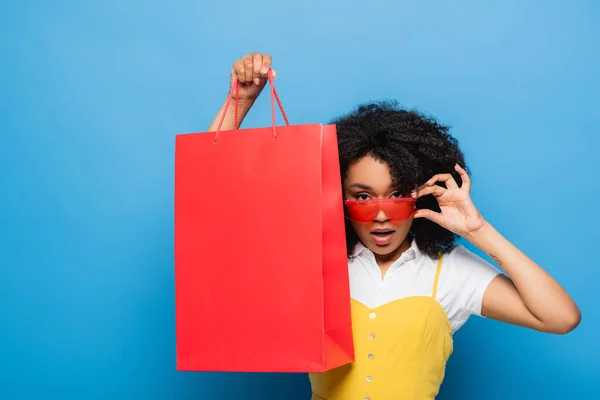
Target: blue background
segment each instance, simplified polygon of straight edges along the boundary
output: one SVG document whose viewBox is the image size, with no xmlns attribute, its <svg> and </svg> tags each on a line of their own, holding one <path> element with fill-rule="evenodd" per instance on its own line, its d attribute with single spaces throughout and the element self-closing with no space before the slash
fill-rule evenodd
<svg viewBox="0 0 600 400">
<path fill-rule="evenodd" d="M 449 364 L 440 399 L 529 399 L 598 398 L 600 312 L 598 308 L 598 210 L 600 57 L 598 50 L 600 7 L 594 1 L 459 1 L 342 1 L 319 4 L 319 0 L 246 2 L 236 1 L 86 1 L 20 2 L 3 0 L 0 27 L 0 399 L 204 399 L 259 399 L 263 393 L 275 398 L 308 399 L 309 385 L 304 375 L 177 373 L 175 367 L 173 248 L 173 171 L 175 134 L 205 130 L 226 96 L 230 64 L 252 50 L 271 53 L 278 73 L 277 87 L 292 124 L 324 122 L 364 101 L 390 98 L 432 114 L 451 126 L 464 149 L 473 172 L 473 197 L 486 218 L 559 280 L 578 302 L 584 317 L 579 329 L 566 336 L 547 335 L 474 317 L 456 334 L 455 352 Z M 267 126 L 270 120 L 268 96 L 262 97 L 248 118 L 246 126 Z"/>
</svg>

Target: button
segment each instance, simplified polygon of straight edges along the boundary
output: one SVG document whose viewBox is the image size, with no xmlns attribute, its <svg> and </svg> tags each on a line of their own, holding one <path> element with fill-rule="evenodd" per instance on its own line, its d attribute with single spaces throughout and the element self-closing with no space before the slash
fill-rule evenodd
<svg viewBox="0 0 600 400">
<path fill-rule="evenodd" d="M 366 379 L 367 382 L 372 382 L 372 377 L 371 376 L 367 376 Z"/>
<path fill-rule="evenodd" d="M 374 359 L 374 355 L 373 354 L 369 354 L 368 357 L 369 360 L 373 360 Z"/>
<path fill-rule="evenodd" d="M 376 318 L 376 315 L 373 311 L 370 315 L 371 320 L 372 319 Z"/>
<path fill-rule="evenodd" d="M 375 334 L 373 333 L 372 332 L 369 336 L 369 337 L 371 340 L 375 339 Z"/>
</svg>

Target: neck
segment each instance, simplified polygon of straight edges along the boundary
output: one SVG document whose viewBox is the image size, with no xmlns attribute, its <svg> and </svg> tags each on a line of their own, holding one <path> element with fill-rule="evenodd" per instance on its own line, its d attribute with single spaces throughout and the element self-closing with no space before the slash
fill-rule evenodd
<svg viewBox="0 0 600 400">
<path fill-rule="evenodd" d="M 375 254 L 375 258 L 378 265 L 383 271 L 387 270 L 391 264 L 401 257 L 404 252 L 410 248 L 412 242 L 412 238 L 409 234 L 402 243 L 397 249 L 390 253 L 385 255 L 381 255 Z"/>
</svg>

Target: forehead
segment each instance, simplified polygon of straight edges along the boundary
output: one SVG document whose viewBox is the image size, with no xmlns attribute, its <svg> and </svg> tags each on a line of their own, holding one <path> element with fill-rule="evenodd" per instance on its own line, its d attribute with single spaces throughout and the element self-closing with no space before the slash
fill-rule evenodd
<svg viewBox="0 0 600 400">
<path fill-rule="evenodd" d="M 348 186 L 354 183 L 361 183 L 372 187 L 375 189 L 380 189 L 384 190 L 393 185 L 393 179 L 391 175 L 389 165 L 383 161 L 377 160 L 371 156 L 366 156 L 361 159 L 349 167 L 347 172 L 347 176 L 343 185 Z"/>
</svg>

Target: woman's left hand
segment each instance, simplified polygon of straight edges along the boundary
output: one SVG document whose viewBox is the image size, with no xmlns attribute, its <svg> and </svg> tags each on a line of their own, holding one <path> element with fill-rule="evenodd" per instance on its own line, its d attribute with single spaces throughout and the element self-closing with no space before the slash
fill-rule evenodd
<svg viewBox="0 0 600 400">
<path fill-rule="evenodd" d="M 458 187 L 457 183 L 451 174 L 437 174 L 410 195 L 414 198 L 417 198 L 431 194 L 435 196 L 441 209 L 440 213 L 427 209 L 419 209 L 415 215 L 415 218 L 426 218 L 449 230 L 466 238 L 475 233 L 483 227 L 485 223 L 484 219 L 473 203 L 470 196 L 470 190 L 471 182 L 467 172 L 456 163 L 455 168 L 461 177 L 462 181 L 462 186 Z M 437 182 L 445 182 L 446 188 L 435 184 Z"/>
</svg>

